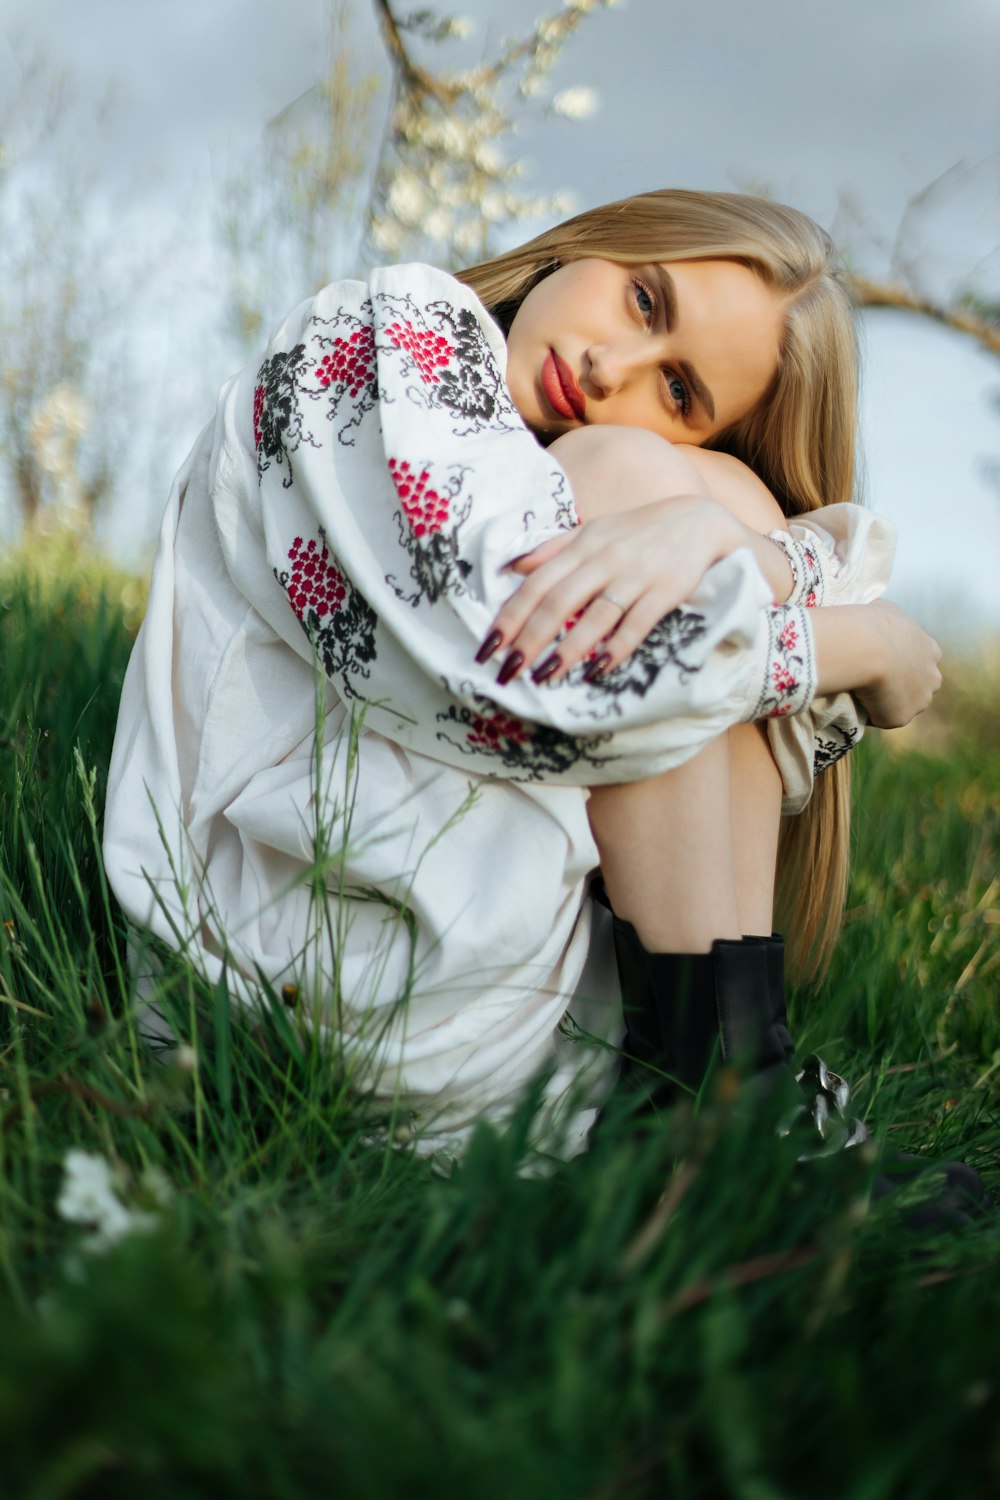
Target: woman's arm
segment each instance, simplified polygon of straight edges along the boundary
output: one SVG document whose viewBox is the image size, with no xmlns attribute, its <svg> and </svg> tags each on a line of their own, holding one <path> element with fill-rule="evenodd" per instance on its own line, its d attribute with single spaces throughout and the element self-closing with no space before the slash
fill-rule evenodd
<svg viewBox="0 0 1000 1500">
<path fill-rule="evenodd" d="M 764 534 L 786 520 L 767 488 L 747 467 L 728 455 L 672 444 L 643 429 L 603 425 L 578 429 L 558 439 L 548 450 L 568 473 L 582 526 L 547 542 L 511 566 L 527 578 L 494 621 L 505 653 L 520 653 L 529 668 L 551 647 L 566 621 L 585 611 L 559 646 L 560 667 L 546 677 L 555 681 L 586 657 L 598 643 L 609 656 L 608 671 L 629 656 L 667 613 L 692 595 L 711 565 L 743 546 L 751 550 L 776 602 L 787 600 L 794 580 L 786 556 Z M 605 593 L 625 606 L 624 611 L 600 595 Z"/>
<path fill-rule="evenodd" d="M 495 619 L 503 653 L 522 652 L 527 666 L 541 665 L 567 619 L 585 611 L 555 650 L 560 665 L 545 680 L 557 680 L 599 646 L 608 672 L 631 654 L 663 615 L 687 598 L 712 564 L 739 547 L 750 546 L 778 602 L 787 598 L 793 579 L 784 553 L 763 534 L 788 522 L 764 484 L 734 457 L 708 450 L 674 446 L 641 429 L 589 427 L 564 436 L 549 448 L 568 473 L 583 526 L 543 545 L 512 565 L 526 580 Z M 882 601 L 811 611 L 820 693 L 853 692 L 878 728 L 901 726 L 925 708 L 940 685 L 938 644 L 894 604 Z M 606 592 L 627 607 L 624 612 L 601 594 Z"/>
<path fill-rule="evenodd" d="M 867 604 L 838 606 L 810 611 L 817 666 L 817 692 L 827 696 L 843 691 L 851 692 L 863 705 L 873 726 L 881 728 L 900 727 L 927 708 L 942 682 L 938 665 L 942 655 L 937 643 L 898 606 L 884 599 Z"/>
</svg>

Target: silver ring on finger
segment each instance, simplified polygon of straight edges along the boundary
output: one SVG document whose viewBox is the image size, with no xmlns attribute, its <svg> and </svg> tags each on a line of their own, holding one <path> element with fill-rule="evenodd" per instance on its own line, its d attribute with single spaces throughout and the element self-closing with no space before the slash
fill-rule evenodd
<svg viewBox="0 0 1000 1500">
<path fill-rule="evenodd" d="M 622 614 L 626 613 L 629 607 L 609 591 L 600 591 L 597 598 L 606 600 L 619 609 Z"/>
</svg>

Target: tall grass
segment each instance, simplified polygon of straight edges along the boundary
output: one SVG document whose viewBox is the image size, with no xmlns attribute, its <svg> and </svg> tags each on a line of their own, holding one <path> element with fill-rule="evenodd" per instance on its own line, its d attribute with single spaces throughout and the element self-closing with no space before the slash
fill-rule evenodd
<svg viewBox="0 0 1000 1500">
<path fill-rule="evenodd" d="M 133 584 L 85 562 L 48 573 L 18 558 L 0 578 L 0 1442 L 0 1497 L 29 1500 L 208 1497 L 433 1496 L 437 1498 L 733 1496 L 740 1500 L 986 1497 L 1000 1489 L 998 1228 L 992 1216 L 960 1232 L 907 1230 L 908 1192 L 869 1202 L 876 1153 L 865 1149 L 801 1165 L 764 1119 L 747 1123 L 717 1100 L 651 1125 L 622 1120 L 588 1156 L 530 1175 L 532 1099 L 502 1132 L 483 1127 L 451 1171 L 373 1138 L 329 1045 L 299 1030 L 278 995 L 251 1025 L 233 1023 L 225 994 L 164 953 L 160 992 L 184 1047 L 158 1062 L 135 1032 L 121 918 L 104 884 L 99 855 L 100 813 L 117 701 L 139 601 Z M 858 752 L 860 812 L 850 918 L 823 992 L 792 997 L 798 1035 L 853 1079 L 882 1149 L 965 1157 L 995 1184 L 999 1162 L 1000 744 L 990 692 L 959 682 L 928 730 L 896 750 L 872 737 Z M 68 1148 L 100 1154 L 115 1167 L 121 1201 L 158 1217 L 101 1254 L 56 1210 Z M 168 1203 L 151 1185 L 153 1167 L 173 1186 Z"/>
</svg>

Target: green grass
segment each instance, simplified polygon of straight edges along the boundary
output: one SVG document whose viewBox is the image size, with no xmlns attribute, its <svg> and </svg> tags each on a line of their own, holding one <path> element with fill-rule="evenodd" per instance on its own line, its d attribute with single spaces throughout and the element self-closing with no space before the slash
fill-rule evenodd
<svg viewBox="0 0 1000 1500">
<path fill-rule="evenodd" d="M 992 1217 L 964 1233 L 918 1234 L 902 1228 L 900 1199 L 867 1200 L 876 1163 L 868 1150 L 801 1165 L 763 1121 L 748 1127 L 714 1102 L 649 1129 L 623 1126 L 590 1155 L 535 1178 L 521 1172 L 533 1119 L 530 1099 L 504 1133 L 482 1128 L 450 1175 L 407 1152 L 376 1144 L 331 1049 L 295 1029 L 279 1000 L 252 1025 L 232 1025 L 226 1000 L 168 955 L 161 986 L 187 1052 L 165 1067 L 134 1034 L 121 920 L 104 886 L 98 852 L 103 787 L 120 685 L 139 602 L 133 585 L 95 564 L 45 572 L 19 558 L 0 578 L 0 1352 L 0 1495 L 5 1500 L 75 1500 L 430 1496 L 458 1500 L 735 1496 L 742 1500 L 990 1497 L 1000 1486 L 998 1226 Z M 793 997 L 798 1036 L 852 1078 L 884 1148 L 966 1158 L 999 1187 L 1000 745 L 991 686 L 959 681 L 933 723 L 934 757 L 868 740 L 858 754 L 861 802 L 850 918 L 823 991 Z M 157 1228 L 98 1256 L 80 1248 L 86 1232 L 56 1212 L 66 1150 L 99 1152 L 117 1167 L 126 1201 L 150 1208 L 144 1173 L 158 1167 L 174 1190 Z"/>
</svg>

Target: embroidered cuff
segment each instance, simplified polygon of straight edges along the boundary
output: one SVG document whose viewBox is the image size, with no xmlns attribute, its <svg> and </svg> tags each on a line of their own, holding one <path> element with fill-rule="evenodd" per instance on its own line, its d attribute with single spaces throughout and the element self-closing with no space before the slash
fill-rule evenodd
<svg viewBox="0 0 1000 1500">
<path fill-rule="evenodd" d="M 804 542 L 785 532 L 777 530 L 768 533 L 769 539 L 784 553 L 793 574 L 793 587 L 786 604 L 815 607 L 823 604 L 826 591 L 826 577 L 820 547 L 814 542 Z"/>
<path fill-rule="evenodd" d="M 764 610 L 767 638 L 763 684 L 751 719 L 780 718 L 795 714 L 808 706 L 814 696 L 816 685 L 815 657 L 810 622 L 804 604 L 782 604 Z"/>
<path fill-rule="evenodd" d="M 834 724 L 821 731 L 817 731 L 814 736 L 814 758 L 813 769 L 814 777 L 835 764 L 854 748 L 862 734 L 862 726 L 858 724 L 846 726 Z"/>
</svg>

